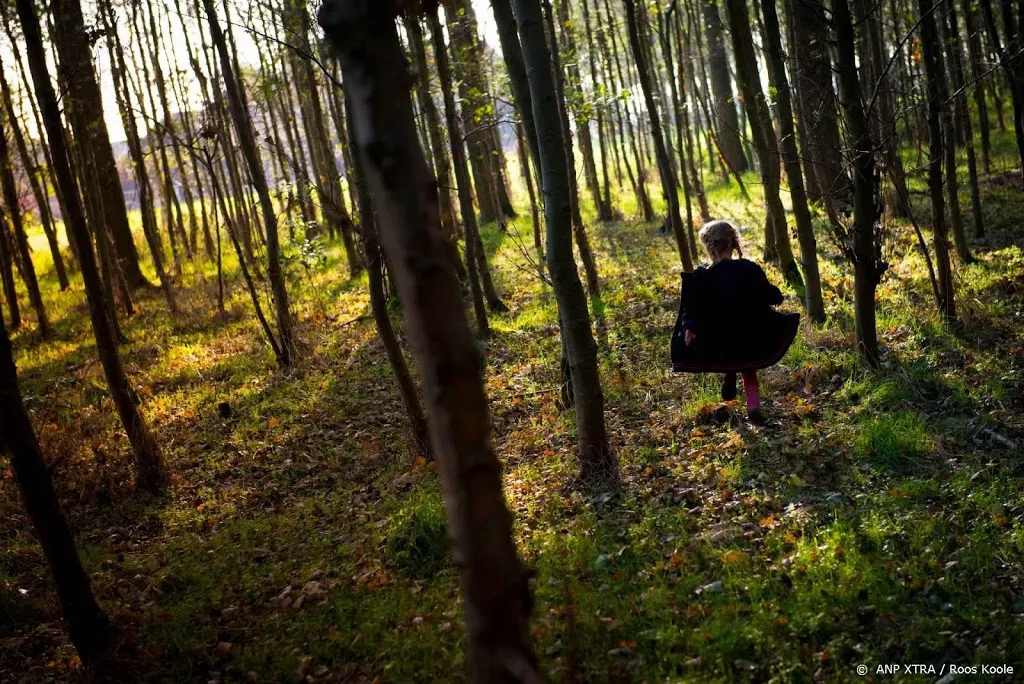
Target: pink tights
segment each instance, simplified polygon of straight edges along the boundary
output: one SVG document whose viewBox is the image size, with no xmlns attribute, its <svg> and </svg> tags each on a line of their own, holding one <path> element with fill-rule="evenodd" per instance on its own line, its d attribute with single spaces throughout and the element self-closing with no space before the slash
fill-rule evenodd
<svg viewBox="0 0 1024 684">
<path fill-rule="evenodd" d="M 756 371 L 742 371 L 742 377 L 746 400 L 747 410 L 750 412 L 760 409 L 759 386 Z"/>
</svg>

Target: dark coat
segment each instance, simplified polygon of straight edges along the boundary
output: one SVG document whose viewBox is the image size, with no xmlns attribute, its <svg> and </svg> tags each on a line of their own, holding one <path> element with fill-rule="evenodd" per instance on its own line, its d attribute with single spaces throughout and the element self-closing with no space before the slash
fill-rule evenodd
<svg viewBox="0 0 1024 684">
<path fill-rule="evenodd" d="M 781 291 L 769 281 L 760 266 L 746 259 L 728 259 L 709 267 L 703 265 L 693 272 L 683 273 L 680 307 L 671 343 L 673 370 L 679 372 L 723 372 L 761 369 L 777 363 L 788 349 L 795 337 L 799 322 L 799 315 L 778 313 L 773 307 L 783 302 Z M 691 345 L 685 345 L 685 332 L 688 328 L 696 336 Z"/>
</svg>

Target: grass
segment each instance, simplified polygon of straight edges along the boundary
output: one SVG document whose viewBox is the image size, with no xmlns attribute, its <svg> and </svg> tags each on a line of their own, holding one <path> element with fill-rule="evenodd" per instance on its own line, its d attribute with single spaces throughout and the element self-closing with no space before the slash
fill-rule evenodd
<svg viewBox="0 0 1024 684">
<path fill-rule="evenodd" d="M 719 407 L 717 378 L 669 373 L 667 341 L 677 305 L 679 267 L 674 244 L 653 225 L 636 223 L 632 197 L 619 193 L 625 221 L 600 226 L 588 215 L 603 290 L 598 306 L 607 324 L 598 341 L 609 433 L 620 460 L 623 488 L 611 499 L 590 503 L 569 486 L 575 473 L 573 414 L 558 407 L 557 324 L 551 291 L 527 271 L 518 243 L 533 244 L 528 217 L 510 222 L 508 234 L 486 225 L 483 238 L 510 313 L 495 317 L 485 365 L 495 447 L 505 466 L 505 490 L 521 554 L 535 571 L 533 633 L 544 672 L 554 681 L 849 681 L 857 664 L 908 663 L 1011 664 L 1018 668 L 1024 635 L 1024 466 L 1017 448 L 1024 436 L 1024 334 L 1019 319 L 1024 300 L 1020 194 L 995 175 L 985 185 L 989 238 L 975 243 L 979 264 L 955 265 L 963 329 L 946 330 L 935 315 L 923 263 L 905 227 L 893 239 L 891 266 L 878 291 L 883 369 L 869 373 L 852 350 L 852 280 L 823 232 L 818 236 L 829 323 L 804 327 L 791 352 L 761 379 L 769 421 L 762 427 L 745 422 L 740 403 Z M 131 666 L 147 681 L 293 681 L 298 674 L 319 681 L 461 681 L 465 639 L 457 576 L 449 559 L 438 476 L 409 445 L 402 408 L 368 312 L 365 278 L 348 279 L 341 245 L 289 245 L 287 265 L 302 359 L 289 376 L 275 370 L 229 252 L 227 315 L 214 310 L 215 273 L 208 264 L 187 264 L 178 289 L 187 314 L 172 319 L 156 293 L 141 295 L 122 354 L 174 480 L 167 498 L 150 499 L 131 493 L 128 447 L 104 390 L 79 286 L 60 294 L 40 235 L 33 243 L 56 335 L 41 342 L 27 328 L 14 336 L 23 391 L 100 601 L 137 647 Z M 76 680 L 81 674 L 60 622 L 54 592 L 9 471 L 0 471 L 0 681 Z M 739 221 L 748 253 L 760 256 L 763 207 L 723 183 L 707 189 L 714 211 Z M 233 408 L 228 420 L 217 413 L 222 400 Z M 783 308 L 800 309 L 792 290 Z"/>
</svg>

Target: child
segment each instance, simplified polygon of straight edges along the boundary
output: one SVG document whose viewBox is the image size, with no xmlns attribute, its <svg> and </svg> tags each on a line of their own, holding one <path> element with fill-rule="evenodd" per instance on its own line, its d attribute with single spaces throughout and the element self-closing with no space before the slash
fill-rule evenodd
<svg viewBox="0 0 1024 684">
<path fill-rule="evenodd" d="M 672 340 L 673 371 L 726 372 L 721 392 L 723 400 L 733 400 L 737 395 L 736 372 L 742 373 L 748 415 L 753 422 L 763 421 L 756 370 L 778 363 L 794 339 L 799 321 L 799 314 L 782 314 L 772 309 L 783 302 L 781 291 L 769 282 L 760 266 L 742 257 L 737 230 L 729 221 L 719 220 L 705 224 L 699 234 L 711 263 L 700 267 L 692 273 L 684 273 L 680 310 Z"/>
</svg>

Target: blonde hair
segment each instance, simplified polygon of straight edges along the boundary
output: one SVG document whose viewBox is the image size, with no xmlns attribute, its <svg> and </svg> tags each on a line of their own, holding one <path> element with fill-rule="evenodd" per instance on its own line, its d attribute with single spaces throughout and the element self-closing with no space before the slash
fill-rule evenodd
<svg viewBox="0 0 1024 684">
<path fill-rule="evenodd" d="M 739 240 L 739 235 L 736 228 L 731 222 L 724 220 L 712 220 L 703 225 L 699 233 L 699 237 L 709 255 L 731 253 L 734 249 L 738 256 L 742 256 L 742 251 Z"/>
</svg>

